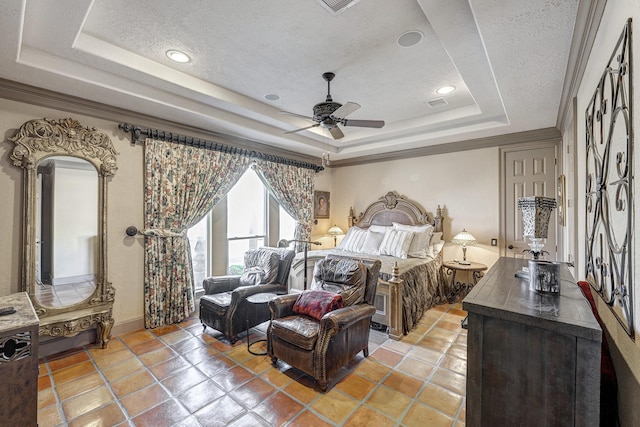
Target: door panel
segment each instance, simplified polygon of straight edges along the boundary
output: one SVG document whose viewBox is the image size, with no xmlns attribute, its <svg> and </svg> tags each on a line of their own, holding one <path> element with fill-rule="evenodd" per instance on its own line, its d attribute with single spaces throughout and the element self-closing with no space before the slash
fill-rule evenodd
<svg viewBox="0 0 640 427">
<path fill-rule="evenodd" d="M 504 169 L 505 195 L 504 214 L 506 226 L 505 235 L 505 256 L 520 258 L 528 258 L 529 254 L 522 252 L 530 247 L 523 237 L 522 215 L 517 206 L 517 199 L 522 197 L 541 196 L 555 198 L 555 146 L 504 152 Z M 544 250 L 550 253 L 543 258 L 549 260 L 557 260 L 556 245 L 557 245 L 556 236 L 557 216 L 552 213 L 549 225 L 548 237 L 544 246 Z"/>
</svg>

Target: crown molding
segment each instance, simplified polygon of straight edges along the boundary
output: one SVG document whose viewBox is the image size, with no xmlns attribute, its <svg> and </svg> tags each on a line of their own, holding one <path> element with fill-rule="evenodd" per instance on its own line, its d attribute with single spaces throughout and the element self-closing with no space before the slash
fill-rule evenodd
<svg viewBox="0 0 640 427">
<path fill-rule="evenodd" d="M 330 168 L 350 166 L 379 162 L 395 160 L 464 151 L 494 147 L 502 147 L 517 144 L 533 142 L 550 141 L 555 143 L 560 141 L 562 136 L 559 130 L 554 127 L 541 129 L 467 140 L 412 149 L 404 150 L 393 153 L 387 153 L 365 156 L 357 158 L 340 160 L 331 160 Z"/>
<path fill-rule="evenodd" d="M 263 143 L 188 125 L 97 102 L 90 100 L 0 78 L 0 98 L 42 107 L 49 108 L 115 122 L 113 130 L 119 132 L 117 123 L 126 122 L 152 128 L 161 128 L 180 133 L 229 145 L 248 150 L 315 164 L 319 163 L 319 158 L 273 147 Z"/>
<path fill-rule="evenodd" d="M 607 0 L 593 0 L 589 1 L 579 1 L 576 19 L 565 76 L 557 119 L 557 129 L 565 129 L 568 120 L 571 121 L 573 114 L 573 106 L 572 99 L 576 96 L 586 68 L 587 64 L 599 27 L 606 6 Z"/>
</svg>

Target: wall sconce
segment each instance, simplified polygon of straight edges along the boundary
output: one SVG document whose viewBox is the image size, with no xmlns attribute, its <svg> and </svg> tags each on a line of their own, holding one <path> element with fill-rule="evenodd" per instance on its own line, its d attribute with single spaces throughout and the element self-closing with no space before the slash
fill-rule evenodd
<svg viewBox="0 0 640 427">
<path fill-rule="evenodd" d="M 530 241 L 529 244 L 530 249 L 525 251 L 530 252 L 534 260 L 538 260 L 540 256 L 547 252 L 542 250 L 546 238 L 548 234 L 548 228 L 551 211 L 556 207 L 556 199 L 539 196 L 533 196 L 531 197 L 525 197 L 517 199 L 517 206 L 522 211 L 523 227 L 523 237 L 529 237 Z"/>
<path fill-rule="evenodd" d="M 462 245 L 463 255 L 463 261 L 458 261 L 459 264 L 464 265 L 470 265 L 470 262 L 466 261 L 466 255 L 467 245 L 476 245 L 477 241 L 474 236 L 473 236 L 467 231 L 463 228 L 461 232 L 454 236 L 451 243 Z"/>
<path fill-rule="evenodd" d="M 327 234 L 333 236 L 334 240 L 334 247 L 337 246 L 337 237 L 338 235 L 342 235 L 345 233 L 344 232 L 341 228 L 334 224 L 328 231 Z"/>
</svg>

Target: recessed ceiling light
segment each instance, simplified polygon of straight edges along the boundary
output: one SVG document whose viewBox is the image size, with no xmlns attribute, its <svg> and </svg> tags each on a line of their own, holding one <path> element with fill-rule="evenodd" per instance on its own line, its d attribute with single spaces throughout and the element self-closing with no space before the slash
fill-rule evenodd
<svg viewBox="0 0 640 427">
<path fill-rule="evenodd" d="M 175 62 L 182 63 L 187 63 L 191 61 L 190 57 L 186 54 L 180 51 L 176 50 L 167 50 L 166 54 L 168 58 Z"/>
<path fill-rule="evenodd" d="M 410 47 L 415 45 L 419 43 L 423 38 L 423 33 L 419 31 L 415 30 L 411 30 L 404 33 L 399 36 L 396 41 L 400 47 Z"/>
<path fill-rule="evenodd" d="M 279 95 L 270 93 L 271 94 L 265 94 L 264 97 L 267 100 L 272 101 L 276 101 L 280 99 L 280 97 Z"/>
<path fill-rule="evenodd" d="M 441 95 L 445 95 L 453 92 L 456 88 L 453 86 L 443 86 L 436 90 L 437 93 Z"/>
</svg>

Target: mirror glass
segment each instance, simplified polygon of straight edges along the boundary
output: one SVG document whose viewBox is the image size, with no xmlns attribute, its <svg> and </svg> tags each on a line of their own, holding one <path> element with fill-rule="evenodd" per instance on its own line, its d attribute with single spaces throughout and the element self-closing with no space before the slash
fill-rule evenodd
<svg viewBox="0 0 640 427">
<path fill-rule="evenodd" d="M 99 209 L 99 192 L 98 173 L 94 166 L 86 160 L 70 156 L 55 156 L 42 159 L 37 166 L 35 240 L 36 247 L 35 260 L 35 278 L 37 285 L 34 290 L 34 296 L 42 306 L 55 308 L 69 306 L 86 300 L 94 293 L 96 286 L 96 276 L 98 263 Z"/>
</svg>

